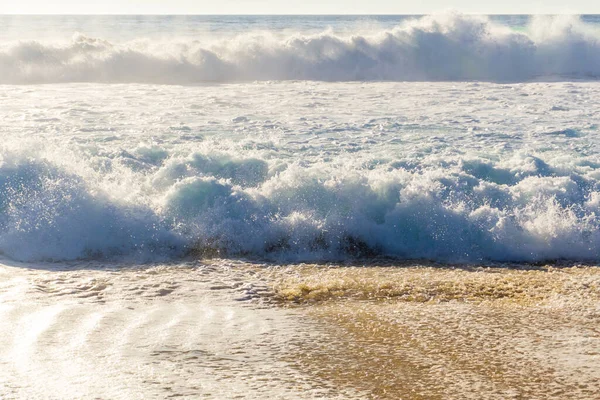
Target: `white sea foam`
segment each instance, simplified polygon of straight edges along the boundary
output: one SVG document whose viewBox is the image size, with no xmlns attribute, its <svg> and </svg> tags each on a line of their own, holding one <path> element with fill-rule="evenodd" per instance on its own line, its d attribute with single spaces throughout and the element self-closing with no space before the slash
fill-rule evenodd
<svg viewBox="0 0 600 400">
<path fill-rule="evenodd" d="M 520 82 L 535 79 L 597 79 L 600 75 L 600 30 L 596 26 L 584 23 L 576 17 L 534 17 L 525 31 L 516 31 L 492 22 L 487 18 L 452 14 L 441 14 L 407 21 L 392 29 L 372 28 L 353 34 L 345 34 L 327 30 L 320 33 L 251 31 L 224 39 L 214 35 L 206 35 L 195 38 L 145 39 L 139 38 L 124 42 L 114 42 L 77 34 L 68 42 L 42 40 L 0 43 L 0 83 L 19 84 L 68 82 L 100 82 L 186 84 L 264 80 L 371 81 L 454 81 L 471 80 Z"/>
<path fill-rule="evenodd" d="M 600 260 L 600 170 L 597 125 L 599 93 L 595 83 L 464 84 L 440 83 L 289 83 L 281 82 L 194 87 L 118 85 L 62 85 L 5 87 L 5 97 L 0 97 L 3 113 L 0 179 L 0 252 L 20 260 L 140 257 L 144 259 L 183 257 L 191 251 L 298 260 L 331 259 L 376 255 L 456 261 L 534 261 L 554 259 Z"/>
</svg>

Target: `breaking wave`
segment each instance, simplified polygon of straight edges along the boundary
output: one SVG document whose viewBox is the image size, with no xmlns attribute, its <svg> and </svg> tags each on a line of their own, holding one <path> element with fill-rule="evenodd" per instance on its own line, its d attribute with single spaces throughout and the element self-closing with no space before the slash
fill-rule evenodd
<svg viewBox="0 0 600 400">
<path fill-rule="evenodd" d="M 266 161 L 255 159 L 237 159 L 222 155 L 195 153 L 183 158 L 171 157 L 153 166 L 145 152 L 111 160 L 111 174 L 81 161 L 67 163 L 42 156 L 6 153 L 0 165 L 0 251 L 13 258 L 23 260 L 63 260 L 96 257 L 116 257 L 169 258 L 190 255 L 252 256 L 291 260 L 337 259 L 381 255 L 405 258 L 423 258 L 446 261 L 534 261 L 558 259 L 583 260 L 600 260 L 600 177 L 596 172 L 582 173 L 573 168 L 556 168 L 535 157 L 524 155 L 513 161 L 510 167 L 481 160 L 454 159 L 446 161 L 444 166 L 416 165 L 410 168 L 390 165 L 380 169 L 347 171 L 322 164 L 307 168 L 295 163 L 278 172 L 268 168 Z M 134 158 L 147 171 L 132 182 L 124 162 Z"/>
<path fill-rule="evenodd" d="M 399 81 L 456 81 L 469 80 L 521 82 L 536 79 L 597 79 L 600 75 L 600 31 L 594 25 L 585 23 L 576 17 L 534 17 L 524 31 L 517 31 L 491 22 L 488 18 L 450 14 L 416 18 L 389 30 L 374 30 L 353 35 L 341 35 L 329 30 L 318 34 L 289 34 L 283 36 L 274 32 L 249 32 L 231 39 L 199 38 L 195 40 L 133 40 L 122 44 L 76 34 L 68 43 L 50 43 L 43 41 L 0 43 L 0 84 L 20 84 L 80 82 L 190 84 L 263 80 L 363 81 L 368 80 Z"/>
</svg>

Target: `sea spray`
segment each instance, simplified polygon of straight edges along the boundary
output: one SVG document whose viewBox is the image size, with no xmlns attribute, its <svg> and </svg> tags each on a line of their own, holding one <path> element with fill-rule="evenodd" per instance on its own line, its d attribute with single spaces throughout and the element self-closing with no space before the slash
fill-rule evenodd
<svg viewBox="0 0 600 400">
<path fill-rule="evenodd" d="M 337 172 L 322 164 L 308 168 L 292 165 L 255 186 L 242 186 L 233 179 L 210 175 L 207 171 L 198 176 L 179 179 L 165 189 L 163 184 L 153 189 L 154 207 L 114 198 L 89 184 L 77 171 L 60 168 L 45 160 L 18 159 L 0 166 L 1 225 L 0 248 L 4 254 L 19 259 L 63 259 L 143 255 L 161 257 L 183 256 L 187 252 L 202 252 L 209 248 L 216 249 L 223 255 L 247 255 L 297 260 L 338 259 L 353 256 L 383 255 L 404 258 L 423 258 L 450 261 L 535 261 L 561 258 L 583 260 L 600 259 L 600 220 L 598 216 L 598 183 L 570 171 L 566 177 L 550 167 L 549 176 L 523 176 L 523 169 L 510 172 L 513 185 L 499 184 L 456 163 L 442 170 L 409 171 L 402 169 Z M 166 166 L 155 170 L 159 175 Z"/>
<path fill-rule="evenodd" d="M 20 84 L 74 82 L 193 84 L 212 82 L 232 82 L 264 80 L 371 81 L 471 81 L 520 82 L 538 79 L 564 80 L 569 79 L 597 79 L 600 75 L 600 29 L 575 17 L 534 17 L 525 30 L 514 30 L 492 21 L 488 18 L 449 13 L 410 19 L 391 29 L 373 27 L 359 33 L 337 33 L 327 29 L 319 33 L 251 31 L 220 39 L 218 35 L 203 35 L 192 38 L 137 38 L 121 43 L 76 33 L 70 41 L 33 40 L 0 43 L 0 84 Z"/>
</svg>

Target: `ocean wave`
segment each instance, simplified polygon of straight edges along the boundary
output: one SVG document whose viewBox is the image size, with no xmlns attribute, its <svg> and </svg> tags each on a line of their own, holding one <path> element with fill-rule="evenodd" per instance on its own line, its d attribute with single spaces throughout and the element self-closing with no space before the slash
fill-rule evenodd
<svg viewBox="0 0 600 400">
<path fill-rule="evenodd" d="M 522 155 L 508 165 L 477 159 L 448 159 L 442 169 L 431 165 L 407 169 L 385 165 L 378 169 L 350 170 L 319 164 L 308 167 L 295 163 L 263 173 L 267 161 L 195 153 L 186 158 L 170 157 L 158 166 L 151 166 L 140 176 L 137 190 L 131 185 L 122 194 L 108 186 L 115 176 L 101 176 L 107 172 L 39 155 L 5 153 L 0 168 L 0 251 L 10 257 L 22 260 L 64 260 L 84 258 L 139 257 L 146 259 L 182 257 L 188 255 L 248 256 L 289 260 L 332 260 L 350 257 L 388 256 L 410 259 L 422 258 L 445 261 L 484 261 L 600 260 L 600 178 L 595 171 L 556 168 L 533 156 Z M 258 166 L 258 172 L 238 180 L 230 174 L 240 165 Z M 173 174 L 181 165 L 186 166 L 184 174 Z M 140 163 L 149 152 L 139 153 Z M 128 169 L 130 164 L 122 163 L 120 168 Z"/>
<path fill-rule="evenodd" d="M 32 41 L 0 44 L 0 84 L 23 84 L 81 82 L 185 84 L 265 80 L 372 81 L 458 81 L 469 80 L 517 82 L 549 78 L 557 80 L 580 79 L 597 79 L 600 75 L 600 30 L 574 16 L 534 17 L 525 31 L 516 31 L 493 23 L 488 18 L 451 14 L 443 14 L 410 20 L 390 30 L 377 29 L 353 35 L 340 35 L 328 30 L 318 34 L 289 34 L 283 36 L 274 32 L 251 32 L 225 40 L 199 38 L 195 40 L 136 40 L 123 43 L 116 43 L 77 34 L 67 43 Z"/>
</svg>

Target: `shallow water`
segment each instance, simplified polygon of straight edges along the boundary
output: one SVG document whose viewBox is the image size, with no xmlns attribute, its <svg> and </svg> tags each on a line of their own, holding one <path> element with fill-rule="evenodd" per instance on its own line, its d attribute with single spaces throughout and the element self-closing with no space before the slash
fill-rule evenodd
<svg viewBox="0 0 600 400">
<path fill-rule="evenodd" d="M 9 399 L 105 397 L 118 398 L 214 397 L 219 398 L 379 398 L 565 398 L 593 399 L 598 390 L 598 367 L 600 275 L 597 267 L 542 267 L 454 268 L 439 265 L 395 264 L 389 260 L 352 265 L 282 265 L 215 259 L 210 261 L 140 266 L 87 262 L 40 264 L 36 268 L 6 260 L 0 266 L 0 394 Z"/>
<path fill-rule="evenodd" d="M 353 398 L 357 392 L 350 389 L 339 391 L 318 380 L 310 380 L 286 361 L 296 350 L 293 343 L 319 339 L 319 330 L 311 328 L 314 324 L 303 321 L 298 313 L 265 307 L 259 299 L 261 292 L 268 301 L 264 279 L 257 276 L 251 265 L 222 261 L 209 264 L 194 262 L 181 265 L 161 265 L 142 267 L 95 264 L 59 265 L 41 264 L 35 270 L 9 261 L 0 265 L 0 365 L 0 393 L 3 398 L 37 399 L 98 398 L 126 399 L 184 397 L 245 398 Z"/>
</svg>

